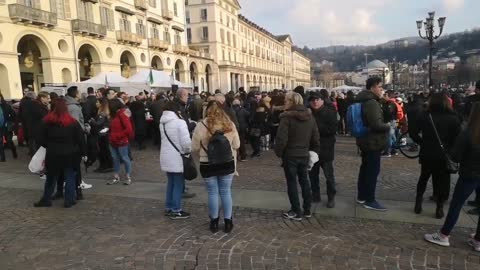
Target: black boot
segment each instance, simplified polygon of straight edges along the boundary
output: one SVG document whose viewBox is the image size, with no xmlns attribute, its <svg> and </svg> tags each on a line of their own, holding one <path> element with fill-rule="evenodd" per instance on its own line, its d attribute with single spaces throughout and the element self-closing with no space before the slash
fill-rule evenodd
<svg viewBox="0 0 480 270">
<path fill-rule="evenodd" d="M 233 227 L 233 220 L 231 219 L 224 219 L 225 225 L 224 232 L 226 233 L 230 233 L 233 229 L 234 225 Z"/>
<path fill-rule="evenodd" d="M 436 218 L 439 219 L 443 218 L 444 216 L 443 203 L 439 203 L 437 202 L 436 214 Z"/>
<path fill-rule="evenodd" d="M 215 218 L 217 219 L 210 219 L 210 231 L 213 233 L 217 233 L 219 229 L 219 218 Z"/>
<path fill-rule="evenodd" d="M 333 195 L 329 195 L 328 197 L 327 208 L 334 208 L 335 206 L 335 196 Z"/>
<path fill-rule="evenodd" d="M 82 200 L 84 199 L 83 195 L 82 190 L 81 188 L 77 188 L 76 191 L 76 200 Z"/>
<path fill-rule="evenodd" d="M 423 197 L 416 197 L 415 205 L 414 210 L 414 211 L 416 214 L 420 214 L 422 211 L 422 209 Z"/>
<path fill-rule="evenodd" d="M 12 154 L 14 159 L 17 159 L 18 157 L 18 155 L 16 147 L 14 146 L 12 149 Z"/>
<path fill-rule="evenodd" d="M 34 202 L 34 207 L 51 207 L 52 205 L 52 203 L 43 199 L 42 198 L 39 202 L 35 203 Z"/>
</svg>

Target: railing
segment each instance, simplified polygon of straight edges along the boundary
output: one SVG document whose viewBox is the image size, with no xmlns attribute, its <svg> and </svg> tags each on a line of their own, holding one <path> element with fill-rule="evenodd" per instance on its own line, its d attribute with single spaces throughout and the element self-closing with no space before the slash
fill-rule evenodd
<svg viewBox="0 0 480 270">
<path fill-rule="evenodd" d="M 200 38 L 201 42 L 208 42 L 208 37 L 203 36 Z"/>
<path fill-rule="evenodd" d="M 57 25 L 57 14 L 55 13 L 29 7 L 24 5 L 18 4 L 8 4 L 9 11 L 9 15 L 12 20 L 23 22 L 28 22 L 32 24 L 43 25 L 50 27 Z"/>
<path fill-rule="evenodd" d="M 135 0 L 134 3 L 135 7 L 140 10 L 145 10 L 143 11 L 147 10 L 147 1 L 145 0 Z"/>
<path fill-rule="evenodd" d="M 76 32 L 88 35 L 101 37 L 105 37 L 107 32 L 106 26 L 82 20 L 77 19 L 71 21 L 73 31 Z"/>
<path fill-rule="evenodd" d="M 149 46 L 152 48 L 162 50 L 168 50 L 169 47 L 169 43 L 165 42 L 167 41 L 160 40 L 156 38 L 150 38 L 149 41 Z"/>
<path fill-rule="evenodd" d="M 162 11 L 162 15 L 165 19 L 170 20 L 172 20 L 174 16 L 174 15 L 173 11 L 167 10 L 168 9 L 163 9 Z"/>
<path fill-rule="evenodd" d="M 100 1 L 96 0 L 83 0 L 86 2 L 97 3 Z"/>
<path fill-rule="evenodd" d="M 173 50 L 175 53 L 182 54 L 188 54 L 189 52 L 189 47 L 182 45 L 173 45 Z"/>
<path fill-rule="evenodd" d="M 140 45 L 142 42 L 142 37 L 134 33 L 129 32 L 121 30 L 117 31 L 116 32 L 116 37 L 117 41 L 124 42 L 122 43 L 127 43 L 135 45 Z"/>
</svg>

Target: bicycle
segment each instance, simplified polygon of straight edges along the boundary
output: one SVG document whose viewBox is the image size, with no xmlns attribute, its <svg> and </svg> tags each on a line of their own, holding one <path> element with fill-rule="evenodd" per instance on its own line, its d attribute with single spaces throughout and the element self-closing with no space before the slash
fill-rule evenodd
<svg viewBox="0 0 480 270">
<path fill-rule="evenodd" d="M 411 139 L 407 131 L 398 138 L 395 145 L 395 149 L 397 149 L 406 157 L 410 159 L 415 159 L 419 157 L 420 153 L 420 146 Z"/>
</svg>

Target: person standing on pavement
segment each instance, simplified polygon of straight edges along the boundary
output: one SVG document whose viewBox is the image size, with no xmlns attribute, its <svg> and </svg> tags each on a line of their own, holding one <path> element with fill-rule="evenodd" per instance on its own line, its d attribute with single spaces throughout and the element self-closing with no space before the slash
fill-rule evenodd
<svg viewBox="0 0 480 270">
<path fill-rule="evenodd" d="M 287 187 L 291 208 L 288 212 L 284 213 L 282 217 L 297 221 L 301 221 L 303 216 L 307 218 L 311 217 L 311 205 L 312 197 L 308 175 L 309 151 L 320 152 L 320 146 L 319 144 L 320 138 L 317 126 L 311 112 L 303 105 L 304 103 L 302 96 L 294 92 L 289 92 L 285 98 L 285 112 L 280 115 L 280 123 L 274 148 L 276 155 L 283 160 L 283 166 L 287 182 Z M 298 195 L 297 182 L 297 177 L 301 188 L 303 200 L 303 213 L 301 209 Z"/>
<path fill-rule="evenodd" d="M 46 148 L 45 164 L 47 175 L 43 195 L 39 202 L 34 204 L 35 207 L 50 207 L 52 204 L 52 195 L 59 178 L 63 176 L 65 183 L 65 196 L 64 207 L 69 208 L 76 204 L 76 175 L 78 172 L 78 165 L 81 161 L 82 157 L 86 160 L 86 149 L 84 133 L 78 121 L 71 116 L 68 111 L 65 99 L 56 99 L 54 102 L 53 110 L 46 115 L 41 124 L 39 135 L 39 144 Z"/>
<path fill-rule="evenodd" d="M 443 246 L 450 246 L 449 237 L 458 219 L 463 206 L 465 202 L 475 189 L 480 188 L 480 103 L 477 102 L 472 105 L 471 112 L 466 128 L 460 133 L 451 152 L 452 159 L 460 163 L 459 178 L 457 181 L 450 205 L 448 213 L 443 226 L 440 232 L 425 235 L 424 239 L 429 242 Z M 471 236 L 467 243 L 476 251 L 480 253 L 480 218 L 479 216 L 476 233 Z"/>
<path fill-rule="evenodd" d="M 250 117 L 250 113 L 241 105 L 241 101 L 238 98 L 233 101 L 233 108 L 236 114 L 237 119 L 239 124 L 239 128 L 238 133 L 239 133 L 240 141 L 239 155 L 240 161 L 246 161 L 247 156 L 246 149 L 246 144 L 248 132 L 248 122 Z"/>
<path fill-rule="evenodd" d="M 38 134 L 41 123 L 43 118 L 47 115 L 49 111 L 49 107 L 51 99 L 48 93 L 42 91 L 38 93 L 35 99 L 35 93 L 30 90 L 22 100 L 20 104 L 20 118 L 24 131 L 25 137 L 27 141 L 29 149 L 29 155 L 32 156 L 34 155 L 40 146 L 38 145 L 36 135 Z"/>
<path fill-rule="evenodd" d="M 388 133 L 390 130 L 390 125 L 384 123 L 383 112 L 379 101 L 383 97 L 384 91 L 382 85 L 382 79 L 377 77 L 371 77 L 366 82 L 366 89 L 358 94 L 356 101 L 362 104 L 362 113 L 365 124 L 368 129 L 367 135 L 356 139 L 357 144 L 361 151 L 362 163 L 359 171 L 358 182 L 358 189 L 357 202 L 367 209 L 381 211 L 388 210 L 377 201 L 375 195 L 378 178 L 381 166 L 381 153 L 386 148 L 388 141 Z"/>
<path fill-rule="evenodd" d="M 13 109 L 11 105 L 6 102 L 2 94 L 0 92 L 0 162 L 6 162 L 5 151 L 5 146 L 7 147 L 12 151 L 13 159 L 17 159 L 18 156 L 16 147 L 12 140 L 14 128 L 16 117 L 15 111 Z M 5 145 L 4 145 L 3 141 L 5 138 Z"/>
<path fill-rule="evenodd" d="M 430 98 L 428 104 L 427 111 L 419 115 L 416 124 L 411 132 L 412 138 L 420 147 L 420 154 L 419 161 L 421 165 L 421 176 L 426 176 L 419 178 L 417 186 L 417 192 L 415 206 L 415 212 L 418 214 L 422 212 L 422 203 L 428 180 L 427 176 L 432 175 L 432 181 L 437 205 L 435 218 L 441 219 L 444 215 L 443 207 L 444 203 L 448 201 L 450 190 L 450 174 L 446 167 L 446 160 L 439 141 L 435 132 L 435 128 L 442 143 L 447 151 L 451 149 L 461 128 L 460 120 L 453 110 L 445 94 L 441 93 L 435 93 Z M 431 122 L 433 118 L 434 127 Z"/>
<path fill-rule="evenodd" d="M 76 86 L 72 86 L 67 89 L 67 94 L 64 98 L 67 105 L 68 111 L 72 117 L 78 121 L 84 132 L 84 137 L 86 129 L 84 118 L 81 105 L 79 101 L 81 96 L 80 92 Z M 82 179 L 81 169 L 81 165 L 79 162 L 78 167 L 78 173 L 76 174 L 77 180 L 77 196 L 79 200 L 83 199 L 83 194 L 82 189 L 87 189 L 92 187 L 92 185 L 85 183 Z"/>
<path fill-rule="evenodd" d="M 134 128 L 135 140 L 137 144 L 139 150 L 145 150 L 145 142 L 147 130 L 146 112 L 145 99 L 145 94 L 141 91 L 140 94 L 136 96 L 134 102 L 130 103 L 129 107 L 131 111 L 132 115 L 131 117 L 134 124 Z"/>
<path fill-rule="evenodd" d="M 162 94 L 157 94 L 156 99 L 151 104 L 150 109 L 153 119 L 154 130 L 153 135 L 154 137 L 153 142 L 154 140 L 154 145 L 159 147 L 160 145 L 160 131 L 159 129 L 160 119 L 163 112 L 163 108 L 166 102 L 166 100 Z"/>
<path fill-rule="evenodd" d="M 316 121 L 320 137 L 320 142 L 319 161 L 315 163 L 309 174 L 310 181 L 312 192 L 312 202 L 321 202 L 320 189 L 320 179 L 319 174 L 321 166 L 325 176 L 327 185 L 327 195 L 328 199 L 327 206 L 329 208 L 334 208 L 336 191 L 333 163 L 334 157 L 334 149 L 336 140 L 335 136 L 338 128 L 337 115 L 334 107 L 326 102 L 326 98 L 316 93 L 312 93 L 308 99 L 312 113 L 312 114 Z"/>
<path fill-rule="evenodd" d="M 161 170 L 166 172 L 168 181 L 166 192 L 166 215 L 172 219 L 185 219 L 191 217 L 188 212 L 183 211 L 182 204 L 182 197 L 185 186 L 185 180 L 183 168 L 183 160 L 181 154 L 187 154 L 191 153 L 191 142 L 190 135 L 187 124 L 181 115 L 181 108 L 178 102 L 172 101 L 166 103 L 160 122 L 161 145 L 160 150 L 160 162 Z"/>
<path fill-rule="evenodd" d="M 100 173 L 107 173 L 113 171 L 113 163 L 109 147 L 109 143 L 108 138 L 109 134 L 110 118 L 109 103 L 107 98 L 103 98 L 98 100 L 96 105 L 97 105 L 98 110 L 96 118 L 90 121 L 90 125 L 92 126 L 92 135 L 98 137 L 98 143 L 99 153 L 98 152 L 99 167 L 93 171 L 95 172 Z"/>
<path fill-rule="evenodd" d="M 212 100 L 207 106 L 206 116 L 204 120 L 198 124 L 194 132 L 192 140 L 192 151 L 199 152 L 200 160 L 200 172 L 206 183 L 208 194 L 208 204 L 210 220 L 210 229 L 212 233 L 218 232 L 219 216 L 220 206 L 218 200 L 220 196 L 224 213 L 224 233 L 230 233 L 233 228 L 233 205 L 231 193 L 231 187 L 234 175 L 236 171 L 236 152 L 240 146 L 240 139 L 234 123 L 224 110 L 222 104 Z M 211 144 L 214 144 L 215 154 L 222 153 L 211 157 Z"/>
<path fill-rule="evenodd" d="M 120 182 L 120 166 L 122 162 L 125 167 L 126 178 L 123 185 L 130 185 L 132 180 L 131 178 L 132 166 L 129 154 L 129 145 L 134 133 L 131 121 L 124 111 L 126 110 L 124 104 L 118 99 L 113 99 L 109 100 L 110 122 L 109 140 L 110 150 L 112 157 L 114 169 L 114 177 L 111 181 L 107 182 L 107 185 L 112 185 Z"/>
</svg>

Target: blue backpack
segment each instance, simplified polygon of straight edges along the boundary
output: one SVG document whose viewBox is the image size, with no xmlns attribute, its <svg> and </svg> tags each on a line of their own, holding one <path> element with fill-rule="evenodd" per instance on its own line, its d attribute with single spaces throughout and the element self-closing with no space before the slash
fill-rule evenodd
<svg viewBox="0 0 480 270">
<path fill-rule="evenodd" d="M 363 108 L 362 103 L 355 103 L 348 107 L 346 118 L 347 118 L 347 124 L 349 131 L 349 132 L 353 137 L 358 138 L 365 137 L 368 133 L 368 129 L 364 121 L 363 114 Z"/>
<path fill-rule="evenodd" d="M 0 105 L 0 128 L 1 128 L 5 127 L 6 123 L 5 120 L 5 116 L 2 108 Z"/>
</svg>

